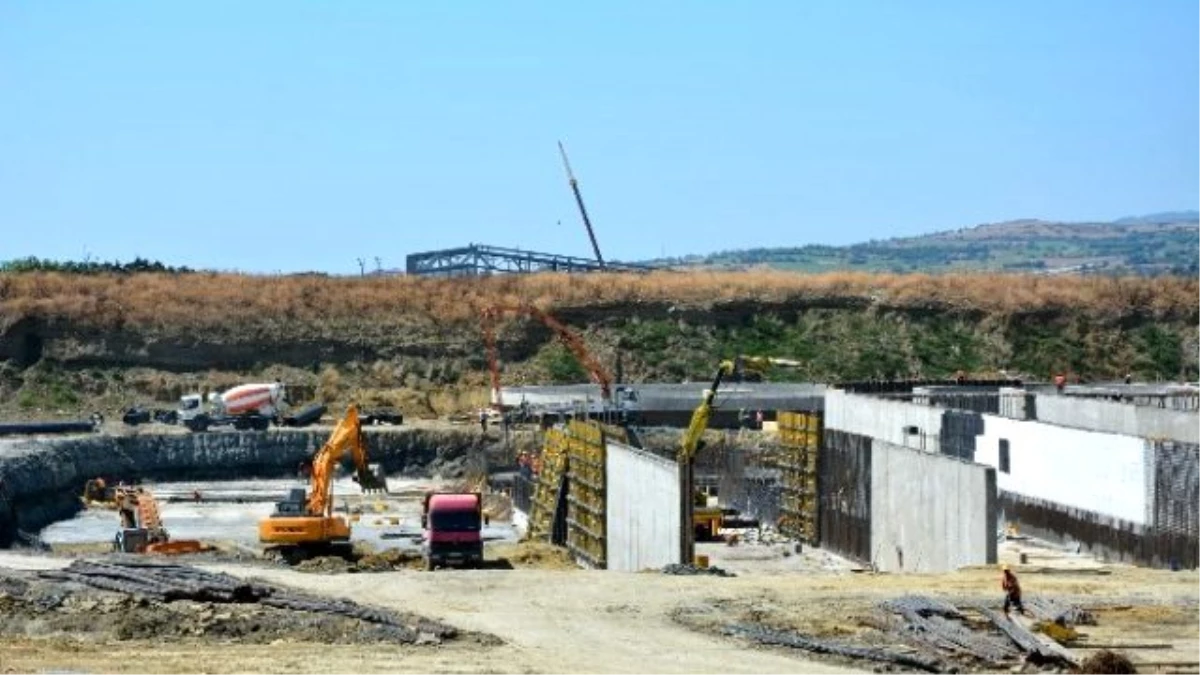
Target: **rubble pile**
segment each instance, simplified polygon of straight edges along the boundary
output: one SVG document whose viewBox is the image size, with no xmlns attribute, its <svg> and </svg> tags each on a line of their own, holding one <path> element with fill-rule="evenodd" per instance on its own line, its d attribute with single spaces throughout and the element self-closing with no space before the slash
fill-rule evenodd
<svg viewBox="0 0 1200 675">
<path fill-rule="evenodd" d="M 736 576 L 735 574 L 716 566 L 712 566 L 705 568 L 698 567 L 694 565 L 674 564 L 666 565 L 662 570 L 662 574 L 691 576 L 694 575 L 707 575 L 723 577 L 732 577 Z"/>
<path fill-rule="evenodd" d="M 705 619 L 687 618 L 684 622 L 763 645 L 782 647 L 859 662 L 874 662 L 876 673 L 896 668 L 934 672 L 994 672 L 1035 668 L 1042 671 L 1062 672 L 1079 668 L 1080 660 L 1069 649 L 1031 631 L 1025 624 L 984 606 L 976 599 L 954 604 L 946 600 L 922 595 L 905 595 L 878 602 L 865 612 L 833 625 L 826 621 L 810 621 L 804 613 L 762 602 L 745 604 L 734 622 L 713 611 Z M 1064 617 L 1092 618 L 1084 609 L 1050 598 L 1040 598 L 1043 610 L 1065 624 Z"/>
</svg>

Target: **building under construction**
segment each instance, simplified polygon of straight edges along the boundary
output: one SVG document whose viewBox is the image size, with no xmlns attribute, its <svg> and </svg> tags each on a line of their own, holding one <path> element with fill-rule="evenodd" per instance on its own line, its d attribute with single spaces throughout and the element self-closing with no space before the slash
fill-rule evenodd
<svg viewBox="0 0 1200 675">
<path fill-rule="evenodd" d="M 644 272 L 653 269 L 649 266 L 605 261 L 601 251 L 577 181 L 572 170 L 564 147 L 560 141 L 559 149 L 571 189 L 594 254 L 594 259 L 498 247 L 473 243 L 462 247 L 409 254 L 406 260 L 406 273 L 411 275 L 451 277 L 464 276 L 482 276 L 511 273 L 530 273 L 547 271 L 576 273 L 601 271 Z"/>
<path fill-rule="evenodd" d="M 466 246 L 411 254 L 406 257 L 406 274 L 413 275 L 450 277 L 465 276 L 481 276 L 512 273 L 531 273 L 549 271 L 574 273 L 604 271 L 629 272 L 646 272 L 655 268 L 645 265 L 629 264 L 593 259 L 499 247 L 473 243 Z"/>
</svg>

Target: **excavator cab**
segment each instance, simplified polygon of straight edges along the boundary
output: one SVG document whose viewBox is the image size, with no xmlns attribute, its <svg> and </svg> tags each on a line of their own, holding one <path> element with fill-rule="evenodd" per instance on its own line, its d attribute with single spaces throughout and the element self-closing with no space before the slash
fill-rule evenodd
<svg viewBox="0 0 1200 675">
<path fill-rule="evenodd" d="M 300 516 L 304 514 L 305 508 L 307 501 L 307 491 L 303 488 L 293 488 L 286 496 L 284 500 L 276 503 L 275 515 L 280 516 Z"/>
</svg>

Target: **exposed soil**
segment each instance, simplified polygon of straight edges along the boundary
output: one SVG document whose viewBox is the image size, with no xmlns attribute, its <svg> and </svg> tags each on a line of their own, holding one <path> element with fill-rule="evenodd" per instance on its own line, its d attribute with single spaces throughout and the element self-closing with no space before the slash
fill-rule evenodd
<svg viewBox="0 0 1200 675">
<path fill-rule="evenodd" d="M 307 610 L 270 606 L 250 599 L 228 602 L 181 598 L 175 600 L 151 597 L 135 592 L 95 588 L 76 581 L 45 578 L 54 572 L 25 572 L 0 570 L 0 638 L 68 638 L 76 642 L 147 641 L 152 640 L 176 643 L 234 641 L 244 644 L 270 644 L 281 640 L 328 644 L 411 643 L 425 645 L 460 639 L 482 644 L 498 644 L 498 639 L 480 634 L 464 634 L 454 628 L 411 613 L 389 613 L 387 623 L 341 615 L 323 608 L 321 598 L 313 598 L 313 608 Z"/>
</svg>

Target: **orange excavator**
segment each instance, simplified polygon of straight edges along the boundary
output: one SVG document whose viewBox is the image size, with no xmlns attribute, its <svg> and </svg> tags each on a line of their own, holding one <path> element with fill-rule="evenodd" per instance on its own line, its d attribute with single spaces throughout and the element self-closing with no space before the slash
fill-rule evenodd
<svg viewBox="0 0 1200 675">
<path fill-rule="evenodd" d="M 311 460 L 310 490 L 302 488 L 292 490 L 284 501 L 276 503 L 276 512 L 259 522 L 259 540 L 267 546 L 267 553 L 277 553 L 288 561 L 297 562 L 309 557 L 324 555 L 340 555 L 344 557 L 350 554 L 350 525 L 344 518 L 333 514 L 332 484 L 333 472 L 348 449 L 351 453 L 355 464 L 356 473 L 354 479 L 366 493 L 387 491 L 385 480 L 371 471 L 367 459 L 366 446 L 356 405 L 351 405 L 326 442 Z"/>
<path fill-rule="evenodd" d="M 209 549 L 197 540 L 171 540 L 167 531 L 163 525 L 157 501 L 149 491 L 140 487 L 119 486 L 113 489 L 113 502 L 120 518 L 122 527 L 117 533 L 114 543 L 114 550 L 127 553 L 152 553 L 173 555 L 199 552 Z"/>
</svg>

